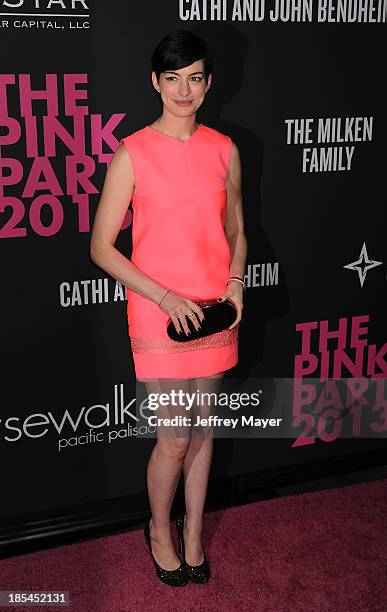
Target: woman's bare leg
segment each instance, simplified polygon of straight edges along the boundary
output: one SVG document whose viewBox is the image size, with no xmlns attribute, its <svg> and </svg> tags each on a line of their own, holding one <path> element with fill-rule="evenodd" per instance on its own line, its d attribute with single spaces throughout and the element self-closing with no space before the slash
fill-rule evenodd
<svg viewBox="0 0 387 612">
<path fill-rule="evenodd" d="M 184 526 L 185 557 L 188 564 L 193 565 L 199 565 L 203 560 L 203 550 L 201 542 L 202 518 L 208 484 L 208 479 L 211 465 L 213 449 L 213 431 L 211 427 L 206 428 L 192 427 L 190 444 L 184 459 L 183 468 L 185 483 L 186 520 Z M 192 379 L 191 392 L 209 393 L 218 394 L 224 372 L 214 376 Z M 201 401 L 195 404 L 192 416 L 195 424 L 197 415 L 205 418 L 216 412 L 216 398 L 209 396 L 209 402 Z"/>
<path fill-rule="evenodd" d="M 147 484 L 152 516 L 150 523 L 150 531 L 153 555 L 161 567 L 167 570 L 173 570 L 179 568 L 180 562 L 173 545 L 170 529 L 170 512 L 181 472 L 185 455 L 190 442 L 190 427 L 157 427 L 157 442 L 151 453 L 147 469 Z M 191 392 L 189 379 L 160 379 L 144 383 L 148 393 L 169 393 L 173 390 L 177 391 L 181 390 L 187 393 Z M 167 406 L 160 405 L 155 412 L 155 417 L 172 418 L 176 416 L 191 416 L 182 404 L 175 406 L 171 404 Z"/>
</svg>

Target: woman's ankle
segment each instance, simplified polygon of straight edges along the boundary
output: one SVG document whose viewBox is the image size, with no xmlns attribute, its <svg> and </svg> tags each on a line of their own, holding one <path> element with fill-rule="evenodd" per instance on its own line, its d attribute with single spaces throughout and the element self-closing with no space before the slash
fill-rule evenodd
<svg viewBox="0 0 387 612">
<path fill-rule="evenodd" d="M 158 541 L 162 542 L 166 542 L 171 541 L 171 535 L 170 524 L 168 523 L 164 525 L 160 526 L 154 524 L 152 519 L 150 519 L 150 533 L 152 538 Z"/>
<path fill-rule="evenodd" d="M 184 525 L 184 529 L 187 535 L 192 536 L 200 536 L 202 532 L 202 521 L 201 519 L 197 520 L 189 520 L 186 515 L 185 518 Z"/>
</svg>

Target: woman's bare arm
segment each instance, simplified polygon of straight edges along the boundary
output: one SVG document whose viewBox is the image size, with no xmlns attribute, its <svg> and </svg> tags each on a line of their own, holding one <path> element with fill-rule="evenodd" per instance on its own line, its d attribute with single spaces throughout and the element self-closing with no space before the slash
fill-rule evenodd
<svg viewBox="0 0 387 612">
<path fill-rule="evenodd" d="M 225 226 L 225 232 L 230 245 L 231 253 L 230 276 L 235 276 L 244 277 L 247 254 L 247 242 L 244 230 L 244 225 L 242 201 L 241 186 L 241 167 L 239 150 L 233 141 L 229 169 L 229 174 L 227 180 L 227 216 Z"/>
<path fill-rule="evenodd" d="M 237 276 L 243 279 L 245 272 L 245 266 L 247 254 L 247 242 L 244 230 L 244 226 L 241 189 L 241 168 L 239 150 L 233 141 L 229 167 L 229 171 L 226 184 L 227 188 L 227 215 L 224 229 L 230 246 L 231 259 L 229 272 L 231 276 Z M 231 280 L 228 284 L 225 292 L 222 298 L 228 298 L 232 300 L 237 309 L 237 316 L 235 320 L 229 328 L 232 329 L 241 321 L 243 308 L 243 291 L 242 284 L 237 280 Z"/>
<path fill-rule="evenodd" d="M 111 159 L 108 167 L 101 196 L 94 220 L 90 245 L 90 254 L 92 261 L 125 286 L 158 304 L 167 290 L 137 268 L 114 245 L 128 209 L 134 191 L 134 179 L 132 166 L 129 154 L 124 144 L 121 144 Z"/>
</svg>

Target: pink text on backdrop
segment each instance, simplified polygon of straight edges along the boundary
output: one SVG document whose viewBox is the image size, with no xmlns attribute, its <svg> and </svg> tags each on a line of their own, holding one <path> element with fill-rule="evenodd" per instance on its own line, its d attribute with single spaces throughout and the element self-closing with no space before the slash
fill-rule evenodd
<svg viewBox="0 0 387 612">
<path fill-rule="evenodd" d="M 351 423 L 353 435 L 361 436 L 361 427 L 362 409 L 374 410 L 375 421 L 368 424 L 374 432 L 381 433 L 387 431 L 387 401 L 385 397 L 385 383 L 387 376 L 387 342 L 378 348 L 376 344 L 369 343 L 368 336 L 369 314 L 350 317 L 341 317 L 335 324 L 327 320 L 305 322 L 296 324 L 296 331 L 300 333 L 301 353 L 295 356 L 294 369 L 293 408 L 293 426 L 304 428 L 292 446 L 312 444 L 316 441 L 312 431 L 317 431 L 320 438 L 326 442 L 332 442 L 339 436 L 343 423 L 342 416 L 347 409 L 352 419 Z M 373 396 L 372 400 L 364 394 L 372 392 Z M 313 378 L 324 384 L 319 385 Z"/>
<path fill-rule="evenodd" d="M 0 124 L 1 128 L 0 143 L 0 213 L 10 210 L 11 214 L 0 230 L 0 238 L 25 237 L 32 232 L 42 236 L 52 236 L 59 232 L 63 224 L 66 204 L 73 217 L 74 226 L 81 232 L 90 232 L 90 196 L 97 196 L 100 192 L 94 180 L 99 164 L 107 166 L 119 144 L 114 132 L 126 115 L 121 113 L 111 115 L 107 121 L 103 121 L 101 114 L 90 114 L 88 105 L 87 74 L 45 74 L 45 87 L 32 86 L 30 74 L 1 74 L 0 79 Z M 51 212 L 50 223 L 43 223 L 43 213 L 47 209 Z M 16 92 L 17 108 L 11 115 L 9 101 L 15 99 Z M 129 210 L 121 229 L 130 226 L 131 215 Z"/>
</svg>

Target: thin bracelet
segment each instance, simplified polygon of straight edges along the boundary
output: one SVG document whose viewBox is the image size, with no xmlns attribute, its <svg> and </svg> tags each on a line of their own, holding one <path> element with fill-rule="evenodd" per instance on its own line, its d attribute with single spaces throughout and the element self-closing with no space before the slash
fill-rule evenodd
<svg viewBox="0 0 387 612">
<path fill-rule="evenodd" d="M 241 283 L 245 284 L 243 279 L 237 276 L 233 276 L 229 277 L 227 282 L 226 285 L 229 281 L 233 280 L 236 280 L 241 282 Z"/>
<path fill-rule="evenodd" d="M 226 287 L 231 280 L 235 280 L 243 285 L 243 289 L 244 291 L 246 290 L 246 286 L 244 281 L 240 278 L 235 276 L 233 277 L 231 277 L 227 280 L 226 285 Z"/>
<path fill-rule="evenodd" d="M 229 280 L 233 279 L 237 279 L 242 281 L 243 282 L 244 282 L 244 278 L 237 276 L 233 276 L 229 277 Z"/>
<path fill-rule="evenodd" d="M 166 292 L 158 305 L 160 306 L 161 303 L 166 296 L 171 290 L 167 290 L 167 292 Z"/>
</svg>

